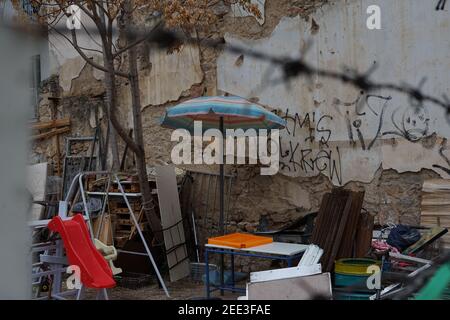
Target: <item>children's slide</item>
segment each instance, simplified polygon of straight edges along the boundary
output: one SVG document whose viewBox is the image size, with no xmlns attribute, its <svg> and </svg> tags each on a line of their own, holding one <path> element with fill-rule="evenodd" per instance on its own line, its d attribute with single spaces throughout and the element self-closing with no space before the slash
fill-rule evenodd
<svg viewBox="0 0 450 320">
<path fill-rule="evenodd" d="M 68 260 L 71 265 L 77 265 L 80 269 L 81 283 L 88 288 L 110 288 L 116 285 L 112 272 L 107 262 L 102 255 L 98 252 L 91 239 L 85 221 L 80 213 L 68 220 L 63 220 L 58 216 L 54 217 L 48 224 L 49 229 L 60 234 L 63 240 Z"/>
</svg>

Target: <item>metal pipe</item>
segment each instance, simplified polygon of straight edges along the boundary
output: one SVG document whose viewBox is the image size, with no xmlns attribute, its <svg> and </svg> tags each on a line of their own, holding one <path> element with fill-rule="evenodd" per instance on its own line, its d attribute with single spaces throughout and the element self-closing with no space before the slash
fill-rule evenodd
<svg viewBox="0 0 450 320">
<path fill-rule="evenodd" d="M 225 220 L 226 222 L 225 227 L 225 231 L 226 233 L 228 229 L 229 219 L 230 204 L 231 194 L 232 181 L 233 177 L 231 176 L 228 178 L 229 180 L 227 195 L 227 203 L 226 216 Z"/>
<path fill-rule="evenodd" d="M 119 249 L 117 249 L 117 252 L 128 254 L 135 255 L 144 256 L 148 256 L 148 254 L 146 253 L 138 252 L 130 251 Z"/>
<path fill-rule="evenodd" d="M 89 210 L 87 205 L 86 196 L 84 191 L 83 182 L 83 173 L 81 173 L 78 179 L 79 181 L 80 192 L 81 194 L 84 207 L 86 216 L 87 216 L 88 220 L 90 234 L 93 240 L 94 238 L 93 228 L 92 225 Z"/>
<path fill-rule="evenodd" d="M 68 192 L 67 190 L 65 201 L 67 201 L 67 203 L 72 195 L 72 190 L 76 184 L 81 173 L 77 173 L 73 179 L 71 183 Z"/>
<path fill-rule="evenodd" d="M 192 220 L 193 226 L 194 240 L 196 252 L 197 260 L 197 262 L 200 262 L 199 253 L 198 242 L 196 229 L 196 225 L 194 211 L 192 208 Z"/>
<path fill-rule="evenodd" d="M 104 200 L 101 213 L 99 217 L 100 221 L 100 223 L 96 234 L 96 238 L 98 239 L 103 228 L 103 225 L 104 215 L 106 207 L 106 203 L 109 202 L 109 191 L 111 178 L 108 174 L 108 178 L 106 192 L 104 199 Z"/>
<path fill-rule="evenodd" d="M 213 195 L 214 197 L 213 199 L 212 214 L 213 215 L 217 212 L 215 211 L 216 207 L 216 202 L 217 190 L 217 186 L 219 178 L 220 177 L 216 175 L 215 177 L 214 175 L 214 187 L 213 191 L 214 191 Z M 204 220 L 204 225 L 206 228 L 207 220 L 207 215 L 206 215 Z M 213 226 L 213 221 L 211 221 L 211 231 Z"/>
<path fill-rule="evenodd" d="M 203 217 L 207 217 L 209 209 L 209 202 L 211 186 L 211 175 L 208 175 L 208 185 L 206 193 L 206 201 L 204 213 Z M 206 226 L 206 218 L 204 218 L 204 226 Z M 202 195 L 204 194 L 202 193 L 201 193 Z"/>
<path fill-rule="evenodd" d="M 219 231 L 222 236 L 224 233 L 224 182 L 225 184 L 224 177 L 224 170 L 225 150 L 224 143 L 225 145 L 224 128 L 224 122 L 223 117 L 220 117 L 220 131 L 222 134 L 222 160 L 220 164 L 220 205 L 219 226 Z"/>
<path fill-rule="evenodd" d="M 222 160 L 220 164 L 220 206 L 219 225 L 219 229 L 220 235 L 224 235 L 224 182 L 225 184 L 224 177 L 224 171 L 225 149 L 225 143 L 224 124 L 224 120 L 222 115 L 220 118 L 220 131 L 222 135 Z M 220 264 L 221 268 L 220 275 L 220 283 L 222 289 L 224 286 L 224 257 L 225 256 L 221 255 Z M 222 296 L 224 293 L 223 289 L 220 290 Z"/>
</svg>

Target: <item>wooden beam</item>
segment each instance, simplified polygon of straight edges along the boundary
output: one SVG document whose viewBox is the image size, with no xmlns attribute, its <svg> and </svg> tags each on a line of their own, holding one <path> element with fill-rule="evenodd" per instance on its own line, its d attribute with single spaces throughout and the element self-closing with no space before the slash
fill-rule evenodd
<svg viewBox="0 0 450 320">
<path fill-rule="evenodd" d="M 62 127 L 71 125 L 70 124 L 70 118 L 66 118 L 62 119 L 58 119 L 54 120 L 31 123 L 31 129 L 34 130 L 38 130 L 56 128 Z"/>
<path fill-rule="evenodd" d="M 66 127 L 58 129 L 57 129 L 47 132 L 44 133 L 31 136 L 31 140 L 36 140 L 45 139 L 55 136 L 53 135 L 57 135 L 69 132 L 71 130 L 70 127 Z"/>
</svg>

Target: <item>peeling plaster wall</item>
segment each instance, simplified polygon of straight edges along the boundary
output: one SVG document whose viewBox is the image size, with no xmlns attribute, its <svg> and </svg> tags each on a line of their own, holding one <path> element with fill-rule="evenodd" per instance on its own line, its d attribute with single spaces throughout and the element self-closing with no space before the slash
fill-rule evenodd
<svg viewBox="0 0 450 320">
<path fill-rule="evenodd" d="M 184 91 L 188 90 L 194 85 L 202 82 L 203 76 L 200 64 L 200 54 L 197 46 L 189 45 L 183 45 L 177 50 L 170 54 L 163 50 L 151 50 L 149 56 L 149 60 L 152 64 L 150 74 L 141 76 L 140 82 L 142 93 L 142 106 L 159 105 L 172 101 L 177 101 Z"/>
<path fill-rule="evenodd" d="M 188 97 L 194 94 L 197 96 L 202 94 L 203 90 L 195 90 L 197 85 L 201 84 L 204 78 L 200 61 L 200 54 L 198 46 L 181 46 L 179 49 L 169 53 L 164 50 L 155 50 L 149 51 L 143 50 L 139 59 L 150 62 L 150 66 L 141 68 L 139 75 L 139 81 L 144 121 L 143 123 L 144 129 L 149 126 L 156 126 L 157 130 L 166 133 L 170 132 L 159 127 L 159 118 L 163 116 L 165 109 L 157 106 L 167 106 L 172 102 L 176 102 L 181 98 Z M 118 87 L 118 105 L 120 106 L 119 113 L 124 125 L 128 128 L 132 128 L 131 92 L 129 84 L 127 81 Z M 146 115 L 152 117 L 157 116 L 149 124 L 145 119 Z M 154 150 L 149 154 L 155 154 Z M 157 148 L 159 147 L 155 140 Z M 152 147 L 151 143 L 148 147 Z M 170 149 L 168 153 L 170 157 Z"/>
<path fill-rule="evenodd" d="M 335 185 L 342 185 L 350 181 L 371 182 L 381 164 L 384 169 L 394 169 L 400 172 L 417 172 L 424 168 L 434 170 L 444 178 L 449 178 L 450 164 L 446 139 L 450 136 L 450 129 L 443 108 L 428 103 L 419 104 L 398 93 L 385 91 L 367 94 L 336 81 L 315 77 L 310 79 L 296 78 L 287 86 L 280 80 L 282 76 L 280 70 L 266 62 L 237 54 L 223 53 L 218 60 L 218 89 L 233 94 L 250 98 L 257 98 L 260 103 L 274 109 L 288 121 L 288 128 L 281 133 L 281 153 L 282 173 L 289 176 L 314 176 L 321 173 L 331 178 Z M 311 40 L 312 45 L 304 57 L 311 65 L 328 70 L 338 70 L 343 66 L 350 66 L 362 72 L 368 69 L 374 64 L 378 67 L 373 76 L 373 81 L 382 82 L 418 84 L 423 76 L 429 78 L 422 89 L 428 94 L 439 96 L 448 91 L 449 74 L 444 66 L 450 66 L 450 37 L 444 37 L 450 30 L 447 16 L 435 12 L 428 1 L 382 1 L 350 0 L 337 2 L 322 7 L 305 20 L 299 17 L 283 18 L 269 37 L 255 40 L 227 34 L 224 38 L 228 43 L 281 57 L 298 57 L 307 43 Z M 366 29 L 366 18 L 365 9 L 372 4 L 378 4 L 382 9 L 382 31 Z"/>
<path fill-rule="evenodd" d="M 60 74 L 60 85 L 63 89 L 63 95 L 67 96 L 71 95 L 71 91 L 72 81 L 80 76 L 81 71 L 85 68 L 87 62 L 79 56 L 78 52 L 72 46 L 67 39 L 72 39 L 71 32 L 66 26 L 67 17 L 61 17 L 53 28 L 59 31 L 57 32 L 49 28 L 48 43 L 50 55 L 50 74 Z M 96 28 L 93 22 L 84 12 L 80 12 L 81 16 L 80 19 L 86 29 L 83 28 L 76 31 L 77 37 L 77 42 L 80 47 L 89 50 L 84 50 L 85 54 L 95 62 L 102 65 L 103 58 L 101 52 L 101 41 L 99 35 L 95 32 Z M 93 78 L 100 81 L 104 79 L 104 73 L 96 68 L 93 72 Z M 85 31 L 87 29 L 89 33 Z"/>
<path fill-rule="evenodd" d="M 259 11 L 261 15 L 261 17 L 257 18 L 254 14 L 250 13 L 243 9 L 241 5 L 237 4 L 232 4 L 231 6 L 232 14 L 236 17 L 246 17 L 250 16 L 255 17 L 259 24 L 263 25 L 265 21 L 265 0 L 251 0 L 250 3 L 256 5 L 257 5 Z"/>
</svg>

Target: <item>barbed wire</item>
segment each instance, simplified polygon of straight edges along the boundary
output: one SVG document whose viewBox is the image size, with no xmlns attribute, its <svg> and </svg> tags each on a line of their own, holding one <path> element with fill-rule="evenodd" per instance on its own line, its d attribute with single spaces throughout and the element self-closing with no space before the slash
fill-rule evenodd
<svg viewBox="0 0 450 320">
<path fill-rule="evenodd" d="M 422 78 L 418 85 L 413 85 L 405 83 L 375 82 L 371 78 L 379 65 L 375 62 L 364 72 L 358 72 L 356 69 L 348 68 L 342 71 L 331 70 L 315 67 L 308 63 L 304 58 L 312 43 L 308 43 L 299 58 L 295 58 L 271 55 L 267 53 L 225 42 L 224 38 L 216 39 L 201 39 L 191 36 L 186 33 L 165 28 L 162 24 L 158 24 L 158 27 L 147 30 L 143 28 L 137 28 L 132 31 L 137 39 L 136 44 L 140 43 L 144 41 L 153 44 L 160 49 L 168 49 L 181 43 L 190 44 L 196 44 L 200 46 L 249 57 L 259 60 L 267 62 L 281 70 L 281 78 L 273 80 L 264 79 L 259 90 L 265 89 L 272 85 L 284 84 L 289 86 L 292 80 L 302 76 L 307 78 L 318 77 L 327 78 L 351 85 L 365 93 L 376 91 L 388 90 L 404 94 L 409 98 L 411 106 L 416 107 L 421 106 L 424 102 L 428 102 L 444 108 L 447 120 L 450 124 L 450 100 L 446 93 L 442 93 L 441 97 L 424 93 L 422 88 L 428 78 Z M 446 4 L 446 0 L 439 0 L 436 6 L 436 10 L 444 10 Z M 126 50 L 118 48 L 119 53 L 124 53 Z M 53 26 L 52 29 L 58 31 L 58 26 Z M 69 31 L 65 29 L 58 32 L 62 33 Z M 91 32 L 99 32 L 94 27 Z M 42 33 L 42 29 L 37 31 Z M 155 19 L 159 18 L 156 14 Z"/>
<path fill-rule="evenodd" d="M 315 67 L 310 64 L 303 58 L 310 47 L 310 44 L 300 58 L 296 58 L 275 56 L 259 51 L 228 43 L 223 39 L 200 39 L 178 32 L 159 27 L 144 36 L 146 41 L 155 45 L 160 49 L 167 49 L 180 43 L 191 44 L 197 44 L 202 47 L 206 47 L 248 57 L 267 62 L 279 68 L 282 74 L 280 79 L 265 82 L 265 87 L 282 83 L 288 84 L 295 78 L 303 76 L 308 78 L 315 77 L 320 77 L 327 78 L 351 85 L 366 93 L 374 91 L 378 91 L 387 90 L 402 93 L 409 97 L 411 105 L 416 107 L 421 105 L 425 102 L 430 102 L 445 109 L 447 118 L 450 123 L 450 100 L 444 92 L 440 98 L 423 92 L 423 87 L 426 82 L 427 78 L 423 77 L 417 86 L 404 83 L 374 82 L 371 77 L 379 66 L 375 61 L 364 73 L 359 72 L 355 69 L 348 68 L 343 71 L 335 71 Z"/>
<path fill-rule="evenodd" d="M 436 6 L 436 11 L 443 10 L 445 10 L 446 2 L 448 0 L 438 0 L 438 2 Z"/>
</svg>

